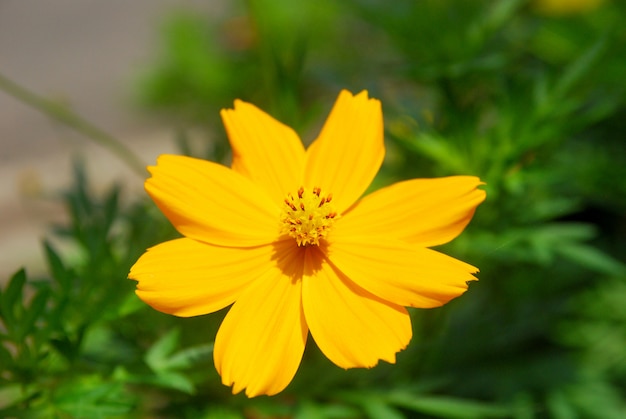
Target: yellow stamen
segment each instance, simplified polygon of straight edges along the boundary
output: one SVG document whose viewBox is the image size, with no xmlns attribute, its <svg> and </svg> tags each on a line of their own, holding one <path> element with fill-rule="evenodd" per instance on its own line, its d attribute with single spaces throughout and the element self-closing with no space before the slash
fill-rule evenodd
<svg viewBox="0 0 626 419">
<path fill-rule="evenodd" d="M 320 187 L 316 187 L 311 190 L 306 188 L 300 187 L 295 197 L 290 192 L 284 200 L 285 205 L 282 209 L 281 220 L 281 234 L 287 234 L 296 239 L 298 246 L 319 245 L 319 240 L 325 238 L 332 225 L 338 216 L 330 202 L 332 199 L 332 195 L 322 196 Z"/>
</svg>

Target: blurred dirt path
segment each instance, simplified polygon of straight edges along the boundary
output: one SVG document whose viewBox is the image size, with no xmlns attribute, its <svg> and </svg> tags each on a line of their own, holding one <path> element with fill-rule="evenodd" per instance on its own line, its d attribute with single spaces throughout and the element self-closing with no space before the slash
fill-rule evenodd
<svg viewBox="0 0 626 419">
<path fill-rule="evenodd" d="M 118 138 L 135 151 L 146 164 L 154 162 L 156 155 L 173 151 L 170 128 L 148 120 L 132 110 L 132 81 L 149 63 L 155 52 L 159 25 L 170 11 L 180 8 L 196 10 L 203 13 L 220 14 L 222 1 L 216 0 L 193 1 L 173 0 L 0 0 L 0 72 L 37 94 L 66 103 L 79 114 Z M 106 187 L 115 179 L 123 181 L 127 189 L 141 193 L 143 179 L 130 171 L 113 155 L 4 93 L 0 91 L 0 282 L 23 265 L 36 274 L 43 269 L 40 241 L 52 221 L 63 219 L 64 213 L 58 202 L 44 201 L 41 196 L 53 196 L 71 181 L 72 156 L 80 155 L 88 164 L 89 174 L 97 190 Z"/>
</svg>

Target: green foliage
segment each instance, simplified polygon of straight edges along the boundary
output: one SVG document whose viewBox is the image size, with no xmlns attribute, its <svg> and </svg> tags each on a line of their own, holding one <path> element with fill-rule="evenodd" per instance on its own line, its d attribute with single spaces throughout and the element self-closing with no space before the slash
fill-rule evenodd
<svg viewBox="0 0 626 419">
<path fill-rule="evenodd" d="M 126 279 L 129 268 L 147 247 L 175 236 L 175 232 L 144 196 L 125 203 L 118 187 L 96 197 L 78 166 L 73 187 L 63 197 L 72 221 L 58 228 L 44 246 L 49 268 L 48 278 L 32 278 L 22 269 L 4 283 L 0 293 L 0 417 L 34 417 L 333 418 L 620 418 L 626 416 L 626 260 L 626 124 L 625 3 L 614 1 L 586 14 L 560 17 L 539 15 L 527 1 L 365 0 L 302 2 L 253 0 L 221 22 L 192 14 L 175 14 L 165 26 L 156 64 L 138 85 L 148 109 L 168 112 L 182 131 L 200 124 L 215 141 L 206 147 L 212 159 L 222 161 L 228 147 L 218 125 L 218 110 L 237 98 L 252 101 L 300 131 L 307 142 L 319 126 L 339 88 L 364 89 L 383 101 L 387 134 L 387 160 L 375 184 L 380 186 L 399 179 L 464 174 L 481 176 L 489 196 L 466 231 L 444 250 L 481 268 L 480 278 L 463 297 L 439 309 L 412 311 L 414 339 L 394 365 L 380 365 L 370 370 L 340 370 L 310 344 L 294 382 L 279 396 L 250 400 L 222 386 L 212 364 L 212 340 L 224 313 L 182 320 L 163 315 L 144 305 L 133 293 L 134 283 Z M 71 248 L 60 253 L 59 240 Z"/>
</svg>

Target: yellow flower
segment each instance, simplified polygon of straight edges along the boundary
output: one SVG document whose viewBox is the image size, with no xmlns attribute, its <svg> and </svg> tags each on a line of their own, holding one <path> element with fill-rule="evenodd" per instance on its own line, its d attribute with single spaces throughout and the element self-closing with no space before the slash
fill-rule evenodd
<svg viewBox="0 0 626 419">
<path fill-rule="evenodd" d="M 394 364 L 396 353 L 408 346 L 412 333 L 406 306 L 426 308 L 439 306 L 462 294 L 478 269 L 427 247 L 443 244 L 460 234 L 485 196 L 476 177 L 458 176 L 435 179 L 416 179 L 397 183 L 359 199 L 374 178 L 384 158 L 383 123 L 380 101 L 369 98 L 365 91 L 356 96 L 342 90 L 317 140 L 306 151 L 296 133 L 249 103 L 235 100 L 235 108 L 221 112 L 233 151 L 232 168 L 184 156 L 162 155 L 145 184 L 147 192 L 184 238 L 163 243 L 149 249 L 132 268 L 128 277 L 137 281 L 137 295 L 155 309 L 178 316 L 193 316 L 214 312 L 232 304 L 215 338 L 214 363 L 225 385 L 232 385 L 234 394 L 245 389 L 248 396 L 277 394 L 289 384 L 300 364 L 309 331 L 320 349 L 331 361 L 342 368 L 373 367 L 380 359 Z"/>
</svg>

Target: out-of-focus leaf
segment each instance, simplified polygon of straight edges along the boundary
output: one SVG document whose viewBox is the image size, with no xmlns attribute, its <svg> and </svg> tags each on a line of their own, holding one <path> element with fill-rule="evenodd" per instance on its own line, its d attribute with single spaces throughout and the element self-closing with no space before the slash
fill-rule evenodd
<svg viewBox="0 0 626 419">
<path fill-rule="evenodd" d="M 32 299 L 30 304 L 24 315 L 24 318 L 22 322 L 22 328 L 20 331 L 22 338 L 28 335 L 34 328 L 36 323 L 46 307 L 50 293 L 50 287 L 42 287 L 35 295 Z"/>
<path fill-rule="evenodd" d="M 210 359 L 213 352 L 213 344 L 207 344 L 203 345 L 199 345 L 184 349 L 175 353 L 162 364 L 162 367 L 166 369 L 180 369 L 192 367 L 197 362 L 204 359 Z"/>
<path fill-rule="evenodd" d="M 187 394 L 193 394 L 195 391 L 195 386 L 191 380 L 181 373 L 172 371 L 157 371 L 155 375 L 136 374 L 132 374 L 126 371 L 116 370 L 116 376 L 126 382 L 130 383 L 151 385 L 163 388 L 174 389 Z"/>
<path fill-rule="evenodd" d="M 242 412 L 239 412 L 233 409 L 228 408 L 224 406 L 212 406 L 200 416 L 193 416 L 203 419 L 244 419 L 246 418 Z"/>
<path fill-rule="evenodd" d="M 491 5 L 482 23 L 487 31 L 490 32 L 499 28 L 511 19 L 519 7 L 521 7 L 527 0 L 502 0 Z"/>
<path fill-rule="evenodd" d="M 59 284 L 63 290 L 68 290 L 71 285 L 72 277 L 72 273 L 65 267 L 63 262 L 58 254 L 51 244 L 46 240 L 44 243 L 44 249 L 50 271 L 51 269 L 52 276 Z"/>
<path fill-rule="evenodd" d="M 118 203 L 119 199 L 120 189 L 119 185 L 114 185 L 111 189 L 108 195 L 104 201 L 103 215 L 104 221 L 102 226 L 104 231 L 107 232 L 109 231 L 117 215 L 118 211 Z"/>
<path fill-rule="evenodd" d="M 146 353 L 145 360 L 148 365 L 153 371 L 157 372 L 188 368 L 192 366 L 200 360 L 209 358 L 213 351 L 213 344 L 205 344 L 183 349 L 175 353 L 174 352 L 180 340 L 180 329 L 172 329 L 154 344 Z"/>
<path fill-rule="evenodd" d="M 116 318 L 122 318 L 127 316 L 138 311 L 147 307 L 145 303 L 138 298 L 136 294 L 132 293 L 127 295 L 127 296 L 116 308 L 117 311 L 113 317 Z"/>
<path fill-rule="evenodd" d="M 173 329 L 165 334 L 156 342 L 155 342 L 147 352 L 144 359 L 147 365 L 155 372 L 166 370 L 168 369 L 169 364 L 168 360 L 170 355 L 178 345 L 180 338 L 180 329 Z"/>
<path fill-rule="evenodd" d="M 404 415 L 400 411 L 394 407 L 386 403 L 382 400 L 375 398 L 368 400 L 364 400 L 362 407 L 367 416 L 372 419 L 403 419 Z"/>
<path fill-rule="evenodd" d="M 579 384 L 568 389 L 567 396 L 571 404 L 576 406 L 581 418 L 600 419 L 623 419 L 626 408 L 626 403 L 623 396 L 623 390 L 604 380 L 595 379 L 591 377 L 587 377 L 587 379 Z"/>
<path fill-rule="evenodd" d="M 575 263 L 592 270 L 610 275 L 622 275 L 626 274 L 626 266 L 622 263 L 596 248 L 582 243 L 567 243 L 556 247 L 558 253 Z"/>
<path fill-rule="evenodd" d="M 185 393 L 189 394 L 193 394 L 195 391 L 195 387 L 191 380 L 184 375 L 180 373 L 174 372 L 159 372 L 158 374 L 152 382 L 163 387 L 176 389 Z"/>
<path fill-rule="evenodd" d="M 24 399 L 26 395 L 25 395 L 21 385 L 19 384 L 8 384 L 0 388 L 0 409 L 4 409 L 13 405 Z"/>
<path fill-rule="evenodd" d="M 129 397 L 122 383 L 110 382 L 100 382 L 99 378 L 94 377 L 93 379 L 68 383 L 56 392 L 53 402 L 56 409 L 75 418 L 85 418 L 102 419 L 114 417 L 118 417 L 127 413 L 132 409 L 134 403 Z"/>
<path fill-rule="evenodd" d="M 446 141 L 442 138 L 429 134 L 420 134 L 415 137 L 403 141 L 409 148 L 436 162 L 444 167 L 451 173 L 463 173 L 467 170 L 466 159 L 461 156 L 458 150 L 455 149 L 450 142 Z"/>
<path fill-rule="evenodd" d="M 361 418 L 362 414 L 359 410 L 352 406 L 336 403 L 332 404 L 316 403 L 312 401 L 306 401 L 299 404 L 298 408 L 294 416 L 294 419 L 342 419 Z"/>
<path fill-rule="evenodd" d="M 562 392 L 558 391 L 553 391 L 548 395 L 547 399 L 547 403 L 548 409 L 550 413 L 550 417 L 556 419 L 569 419 L 578 417 L 574 408 L 568 401 Z"/>
<path fill-rule="evenodd" d="M 607 42 L 605 36 L 594 43 L 588 50 L 569 66 L 565 70 L 555 85 L 554 91 L 555 99 L 558 100 L 565 96 L 571 88 L 589 72 L 591 68 L 597 61 L 606 48 Z"/>
<path fill-rule="evenodd" d="M 2 342 L 2 338 L 0 340 L 0 366 L 2 366 L 2 368 L 6 368 L 10 366 L 11 365 L 13 361 L 13 357 L 10 352 L 6 349 Z M 0 334 L 0 338 L 3 336 L 1 335 Z"/>
<path fill-rule="evenodd" d="M 512 410 L 510 407 L 496 404 L 483 403 L 475 401 L 449 397 L 425 396 L 417 396 L 412 394 L 399 392 L 395 392 L 387 395 L 387 400 L 391 403 L 404 408 L 441 418 L 456 419 L 509 418 Z"/>
<path fill-rule="evenodd" d="M 26 282 L 26 274 L 24 269 L 21 269 L 13 275 L 4 291 L 2 293 L 0 300 L 0 311 L 4 325 L 8 332 L 11 333 L 19 329 L 20 325 L 16 324 L 19 320 L 23 311 L 22 299 L 23 293 L 23 288 Z"/>
</svg>

